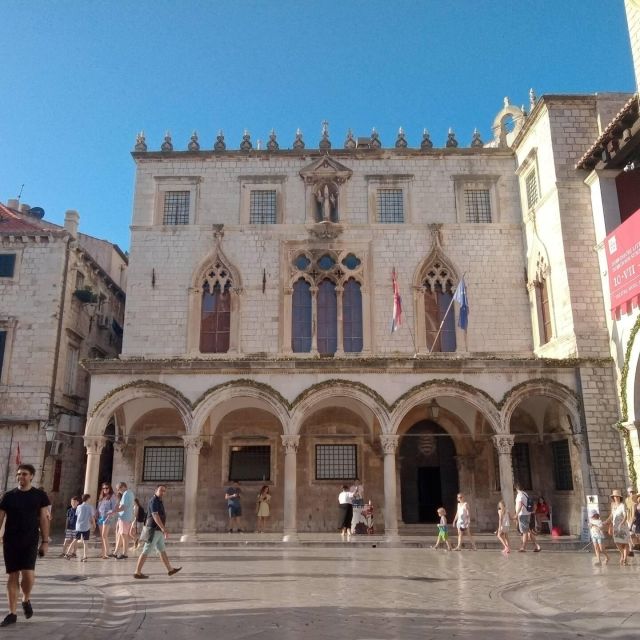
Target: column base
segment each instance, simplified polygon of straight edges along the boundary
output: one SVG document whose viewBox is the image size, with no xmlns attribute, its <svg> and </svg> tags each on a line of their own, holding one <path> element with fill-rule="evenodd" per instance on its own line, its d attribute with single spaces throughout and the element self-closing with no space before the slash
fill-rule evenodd
<svg viewBox="0 0 640 640">
<path fill-rule="evenodd" d="M 188 543 L 197 541 L 197 533 L 194 531 L 189 531 L 181 534 L 180 541 L 182 543 Z"/>
<path fill-rule="evenodd" d="M 282 540 L 284 543 L 293 544 L 298 544 L 299 542 L 299 537 L 297 531 L 292 531 L 294 532 L 284 532 Z"/>
<path fill-rule="evenodd" d="M 400 536 L 398 530 L 388 530 L 390 531 L 385 531 L 384 536 L 385 543 L 389 544 L 391 546 L 400 546 L 401 542 Z"/>
</svg>

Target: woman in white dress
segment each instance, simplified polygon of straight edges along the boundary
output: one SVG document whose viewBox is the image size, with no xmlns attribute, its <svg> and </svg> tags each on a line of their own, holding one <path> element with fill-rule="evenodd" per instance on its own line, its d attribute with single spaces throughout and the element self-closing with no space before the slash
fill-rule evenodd
<svg viewBox="0 0 640 640">
<path fill-rule="evenodd" d="M 620 553 L 620 565 L 628 565 L 628 555 L 630 540 L 630 531 L 627 519 L 627 513 L 622 494 L 619 490 L 614 490 L 611 495 L 611 511 L 609 517 L 605 520 L 603 524 L 611 524 L 610 532 Z"/>
<path fill-rule="evenodd" d="M 258 533 L 263 533 L 264 531 L 267 519 L 270 515 L 270 502 L 271 498 L 269 486 L 264 485 L 261 489 L 257 497 L 257 501 L 256 512 L 258 524 Z"/>
<path fill-rule="evenodd" d="M 458 542 L 454 550 L 458 551 L 462 549 L 463 539 L 465 535 L 468 537 L 473 549 L 476 550 L 476 545 L 471 532 L 470 523 L 470 512 L 468 503 L 467 503 L 463 494 L 459 493 L 457 496 L 458 503 L 456 515 L 453 521 L 453 526 L 457 528 L 458 536 Z"/>
</svg>

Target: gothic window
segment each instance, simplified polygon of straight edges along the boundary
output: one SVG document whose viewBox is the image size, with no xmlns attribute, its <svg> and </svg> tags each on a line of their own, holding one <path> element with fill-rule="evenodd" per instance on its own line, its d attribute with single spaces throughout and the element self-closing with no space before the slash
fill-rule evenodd
<svg viewBox="0 0 640 640">
<path fill-rule="evenodd" d="M 324 355 L 332 355 L 338 353 L 360 353 L 364 347 L 363 324 L 362 260 L 353 253 L 329 251 L 307 251 L 299 251 L 291 257 L 293 280 L 291 291 L 291 348 L 294 353 L 318 353 Z"/>
<path fill-rule="evenodd" d="M 166 191 L 164 194 L 164 204 L 163 225 L 184 225 L 189 224 L 189 215 L 190 191 Z"/>
<path fill-rule="evenodd" d="M 361 284 L 352 278 L 345 283 L 343 291 L 343 340 L 345 352 L 361 352 L 363 348 L 363 332 L 362 301 Z"/>
<path fill-rule="evenodd" d="M 456 351 L 455 310 L 452 302 L 455 289 L 453 281 L 446 267 L 443 263 L 436 261 L 431 268 L 427 270 L 426 276 L 422 284 L 424 295 L 424 305 L 426 340 L 427 349 L 433 352 L 451 352 Z"/>
<path fill-rule="evenodd" d="M 231 292 L 233 284 L 229 272 L 219 260 L 212 269 L 208 271 L 202 286 L 202 295 L 200 333 L 200 353 L 225 353 L 229 350 L 231 326 Z"/>
<path fill-rule="evenodd" d="M 547 281 L 545 277 L 540 275 L 534 284 L 538 322 L 539 340 L 540 345 L 546 344 L 551 339 L 552 335 L 551 319 Z"/>
<path fill-rule="evenodd" d="M 312 303 L 311 286 L 304 279 L 300 279 L 293 285 L 292 306 L 292 351 L 299 353 L 310 352 L 312 344 Z"/>
</svg>

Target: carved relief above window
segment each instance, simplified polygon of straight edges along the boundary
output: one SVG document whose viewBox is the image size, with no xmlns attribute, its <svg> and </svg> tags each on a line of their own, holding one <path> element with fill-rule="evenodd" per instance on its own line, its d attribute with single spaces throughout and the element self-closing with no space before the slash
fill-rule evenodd
<svg viewBox="0 0 640 640">
<path fill-rule="evenodd" d="M 549 279 L 549 267 L 543 255 L 539 254 L 535 264 L 535 272 L 534 279 L 528 283 L 528 288 L 532 297 L 533 307 L 535 312 L 533 317 L 534 327 L 534 335 L 536 346 L 542 346 L 549 342 L 553 336 L 552 307 L 551 301 Z"/>
</svg>

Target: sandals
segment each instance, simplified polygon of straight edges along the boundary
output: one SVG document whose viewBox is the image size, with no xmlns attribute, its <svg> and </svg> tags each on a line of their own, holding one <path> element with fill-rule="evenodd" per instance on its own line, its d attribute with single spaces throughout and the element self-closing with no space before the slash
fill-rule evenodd
<svg viewBox="0 0 640 640">
<path fill-rule="evenodd" d="M 87 557 L 83 557 L 82 559 L 81 557 L 81 562 L 85 562 L 87 561 Z"/>
</svg>

